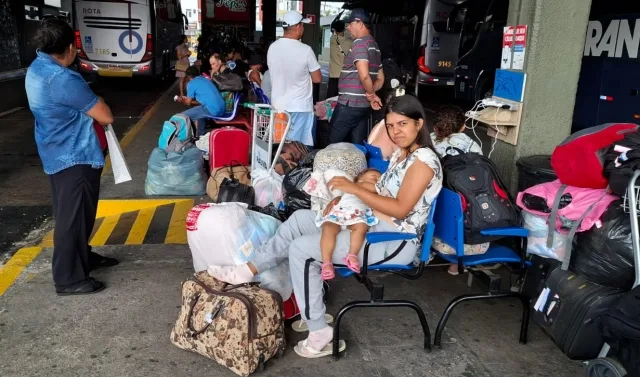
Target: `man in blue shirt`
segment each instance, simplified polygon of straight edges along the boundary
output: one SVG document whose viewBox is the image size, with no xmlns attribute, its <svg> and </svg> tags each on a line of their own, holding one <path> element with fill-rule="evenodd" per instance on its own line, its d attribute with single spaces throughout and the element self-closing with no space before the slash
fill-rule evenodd
<svg viewBox="0 0 640 377">
<path fill-rule="evenodd" d="M 88 294 L 98 292 L 105 288 L 104 284 L 89 277 L 90 270 L 116 265 L 118 261 L 92 252 L 88 243 L 94 225 L 98 202 L 101 174 L 105 162 L 103 153 L 93 125 L 94 120 L 103 125 L 113 123 L 113 117 L 109 107 L 93 93 L 82 77 L 77 73 L 67 68 L 75 60 L 74 30 L 64 21 L 57 18 L 43 21 L 34 39 L 37 45 L 37 57 L 27 71 L 25 85 L 30 108 L 35 118 L 35 139 L 45 172 L 49 177 L 55 223 L 52 269 L 56 292 L 60 295 Z"/>
<path fill-rule="evenodd" d="M 224 115 L 225 109 L 225 103 L 220 93 L 212 81 L 201 75 L 197 67 L 191 66 L 186 70 L 187 80 L 187 96 L 179 98 L 178 101 L 186 105 L 196 106 L 181 113 L 187 115 L 191 120 L 196 122 L 197 128 L 197 136 L 201 136 L 205 133 L 206 123 L 206 119 L 213 117 L 218 117 Z"/>
</svg>

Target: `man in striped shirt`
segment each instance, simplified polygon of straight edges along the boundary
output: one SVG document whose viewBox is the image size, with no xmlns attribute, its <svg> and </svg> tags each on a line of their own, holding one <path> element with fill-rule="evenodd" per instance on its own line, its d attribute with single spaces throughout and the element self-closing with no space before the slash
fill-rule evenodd
<svg viewBox="0 0 640 377">
<path fill-rule="evenodd" d="M 371 21 L 369 15 L 364 9 L 353 9 L 345 22 L 347 29 L 354 40 L 351 49 L 345 58 L 338 85 L 339 95 L 338 103 L 331 118 L 331 143 L 346 142 L 360 143 L 368 137 L 368 123 L 370 116 L 370 108 L 377 110 L 381 108 L 382 104 L 380 99 L 375 93 L 383 87 L 384 79 L 380 49 L 370 32 L 371 28 Z"/>
</svg>

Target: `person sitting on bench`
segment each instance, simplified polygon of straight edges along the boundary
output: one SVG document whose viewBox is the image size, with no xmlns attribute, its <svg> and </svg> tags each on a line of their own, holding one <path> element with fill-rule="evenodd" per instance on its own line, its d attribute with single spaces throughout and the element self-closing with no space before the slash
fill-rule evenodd
<svg viewBox="0 0 640 377">
<path fill-rule="evenodd" d="M 220 93 L 213 83 L 208 79 L 201 75 L 197 67 L 191 66 L 186 70 L 187 92 L 187 96 L 179 97 L 176 101 L 189 106 L 195 106 L 181 113 L 187 116 L 196 123 L 197 131 L 197 136 L 202 136 L 205 132 L 207 118 L 218 117 L 224 115 L 225 111 L 225 103 Z"/>
</svg>

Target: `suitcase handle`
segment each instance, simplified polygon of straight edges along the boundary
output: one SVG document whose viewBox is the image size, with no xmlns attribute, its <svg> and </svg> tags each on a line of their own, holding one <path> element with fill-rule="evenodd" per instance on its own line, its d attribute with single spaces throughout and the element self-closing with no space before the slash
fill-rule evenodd
<svg viewBox="0 0 640 377">
<path fill-rule="evenodd" d="M 202 329 L 196 330 L 193 325 L 193 315 L 194 309 L 201 295 L 199 294 L 194 297 L 191 303 L 189 312 L 187 320 L 188 324 L 188 330 L 189 330 L 188 334 L 191 338 L 195 338 L 206 331 L 212 325 L 213 321 L 221 312 L 223 308 L 223 304 L 221 301 L 216 308 L 212 314 L 211 321 L 206 324 Z"/>
<path fill-rule="evenodd" d="M 260 282 L 248 282 L 250 283 L 245 283 L 227 286 L 221 290 L 224 292 L 225 292 L 242 287 L 260 286 Z"/>
</svg>

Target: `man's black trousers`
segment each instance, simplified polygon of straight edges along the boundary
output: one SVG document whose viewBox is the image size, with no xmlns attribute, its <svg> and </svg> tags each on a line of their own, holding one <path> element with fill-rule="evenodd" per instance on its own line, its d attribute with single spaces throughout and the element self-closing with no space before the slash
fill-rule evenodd
<svg viewBox="0 0 640 377">
<path fill-rule="evenodd" d="M 53 279 L 57 288 L 64 288 L 69 285 L 88 279 L 90 270 L 90 261 L 100 256 L 93 253 L 88 243 L 94 226 L 99 196 L 100 183 L 102 168 L 96 169 L 88 165 L 76 165 L 49 176 L 52 198 L 53 214 L 55 219 L 54 240 L 54 250 L 52 263 Z"/>
</svg>

